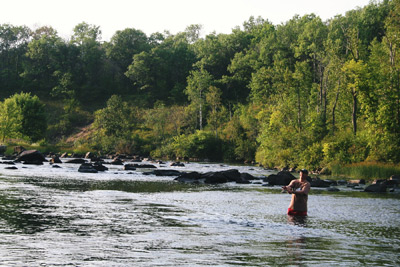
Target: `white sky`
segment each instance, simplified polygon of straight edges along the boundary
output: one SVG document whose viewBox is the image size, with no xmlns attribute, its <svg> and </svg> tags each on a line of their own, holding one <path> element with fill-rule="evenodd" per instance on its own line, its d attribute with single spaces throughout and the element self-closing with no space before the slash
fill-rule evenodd
<svg viewBox="0 0 400 267">
<path fill-rule="evenodd" d="M 78 23 L 85 22 L 101 27 L 103 41 L 108 41 L 117 30 L 122 30 L 126 28 L 133 28 L 141 30 L 148 35 L 152 33 L 167 30 L 173 34 L 184 31 L 186 27 L 192 24 L 203 24 L 203 36 L 212 32 L 221 33 L 231 33 L 232 28 L 240 26 L 252 16 L 256 18 L 260 16 L 276 25 L 287 21 L 297 14 L 302 15 L 314 13 L 324 21 L 337 15 L 358 7 L 362 7 L 368 4 L 370 0 L 115 0 L 111 1 L 99 0 L 0 0 L 0 24 L 8 23 L 17 26 L 25 25 L 33 29 L 43 26 L 51 26 L 56 29 L 62 38 L 67 39 L 72 35 L 73 29 Z"/>
</svg>

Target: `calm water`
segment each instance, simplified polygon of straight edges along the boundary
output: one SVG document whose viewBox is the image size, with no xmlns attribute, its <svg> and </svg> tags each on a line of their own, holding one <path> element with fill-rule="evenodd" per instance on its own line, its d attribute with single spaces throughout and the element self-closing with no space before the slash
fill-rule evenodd
<svg viewBox="0 0 400 267">
<path fill-rule="evenodd" d="M 304 221 L 294 220 L 285 214 L 291 195 L 280 193 L 279 188 L 267 188 L 257 184 L 247 185 L 196 186 L 173 183 L 173 177 L 159 177 L 142 175 L 141 171 L 123 171 L 121 167 L 115 166 L 105 173 L 85 174 L 76 172 L 79 165 L 61 164 L 62 169 L 55 169 L 46 164 L 42 166 L 29 166 L 17 165 L 18 170 L 5 170 L 6 165 L 0 165 L 0 266 L 280 266 L 400 266 L 400 199 L 392 195 L 386 196 L 363 193 L 355 194 L 349 191 L 339 194 L 325 193 L 315 188 L 309 198 L 309 215 Z M 189 164 L 184 168 L 175 168 L 182 170 L 196 170 L 202 172 L 235 168 L 256 175 L 268 175 L 267 171 L 257 168 L 207 164 Z"/>
</svg>

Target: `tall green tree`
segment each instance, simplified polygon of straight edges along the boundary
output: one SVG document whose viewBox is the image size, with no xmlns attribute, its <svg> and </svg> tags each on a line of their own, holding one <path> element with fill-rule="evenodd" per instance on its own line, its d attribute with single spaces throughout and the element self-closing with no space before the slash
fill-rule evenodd
<svg viewBox="0 0 400 267">
<path fill-rule="evenodd" d="M 44 105 L 42 104 L 37 96 L 31 96 L 30 93 L 21 93 L 19 94 L 15 94 L 9 98 L 5 99 L 3 103 L 0 106 L 1 111 L 0 120 L 0 136 L 3 142 L 7 138 L 22 137 L 34 142 L 44 138 L 47 128 L 47 120 Z"/>
<path fill-rule="evenodd" d="M 49 95 L 53 87 L 55 87 L 57 83 L 56 79 L 53 75 L 56 71 L 60 71 L 64 62 L 63 58 L 61 55 L 62 48 L 65 44 L 54 29 L 50 27 L 43 27 L 38 29 L 34 33 L 34 38 L 28 45 L 28 49 L 26 55 L 28 59 L 24 67 L 24 71 L 21 75 L 25 80 L 30 88 L 37 94 L 44 97 Z"/>
<path fill-rule="evenodd" d="M 24 26 L 15 26 L 8 24 L 2 24 L 0 27 L 0 89 L 1 87 L 0 97 L 5 97 L 12 93 L 15 88 L 21 88 L 23 84 L 20 74 L 23 72 L 23 63 L 25 59 L 25 55 L 31 32 L 30 29 Z"/>
</svg>

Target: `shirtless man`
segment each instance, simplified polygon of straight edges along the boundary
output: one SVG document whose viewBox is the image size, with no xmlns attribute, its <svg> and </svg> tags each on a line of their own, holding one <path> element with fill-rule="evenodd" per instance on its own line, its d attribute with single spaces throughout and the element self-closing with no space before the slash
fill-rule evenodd
<svg viewBox="0 0 400 267">
<path fill-rule="evenodd" d="M 292 194 L 292 198 L 288 210 L 288 215 L 299 216 L 307 216 L 307 205 L 308 195 L 310 188 L 310 184 L 307 180 L 308 172 L 305 168 L 300 171 L 300 179 L 292 180 L 288 186 L 281 187 L 282 189 L 287 191 L 288 193 Z"/>
</svg>

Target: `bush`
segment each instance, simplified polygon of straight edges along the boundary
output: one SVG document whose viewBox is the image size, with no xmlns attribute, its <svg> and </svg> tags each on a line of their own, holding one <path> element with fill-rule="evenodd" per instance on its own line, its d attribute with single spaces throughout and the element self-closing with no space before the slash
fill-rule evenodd
<svg viewBox="0 0 400 267">
<path fill-rule="evenodd" d="M 209 159 L 213 161 L 219 161 L 223 159 L 223 142 L 219 139 L 217 139 L 213 133 L 204 131 L 197 131 L 196 133 L 188 135 L 183 134 L 175 137 L 169 142 L 165 144 L 161 147 L 152 152 L 153 156 L 164 157 L 173 158 L 171 157 L 182 158 L 196 158 L 200 160 Z"/>
</svg>

